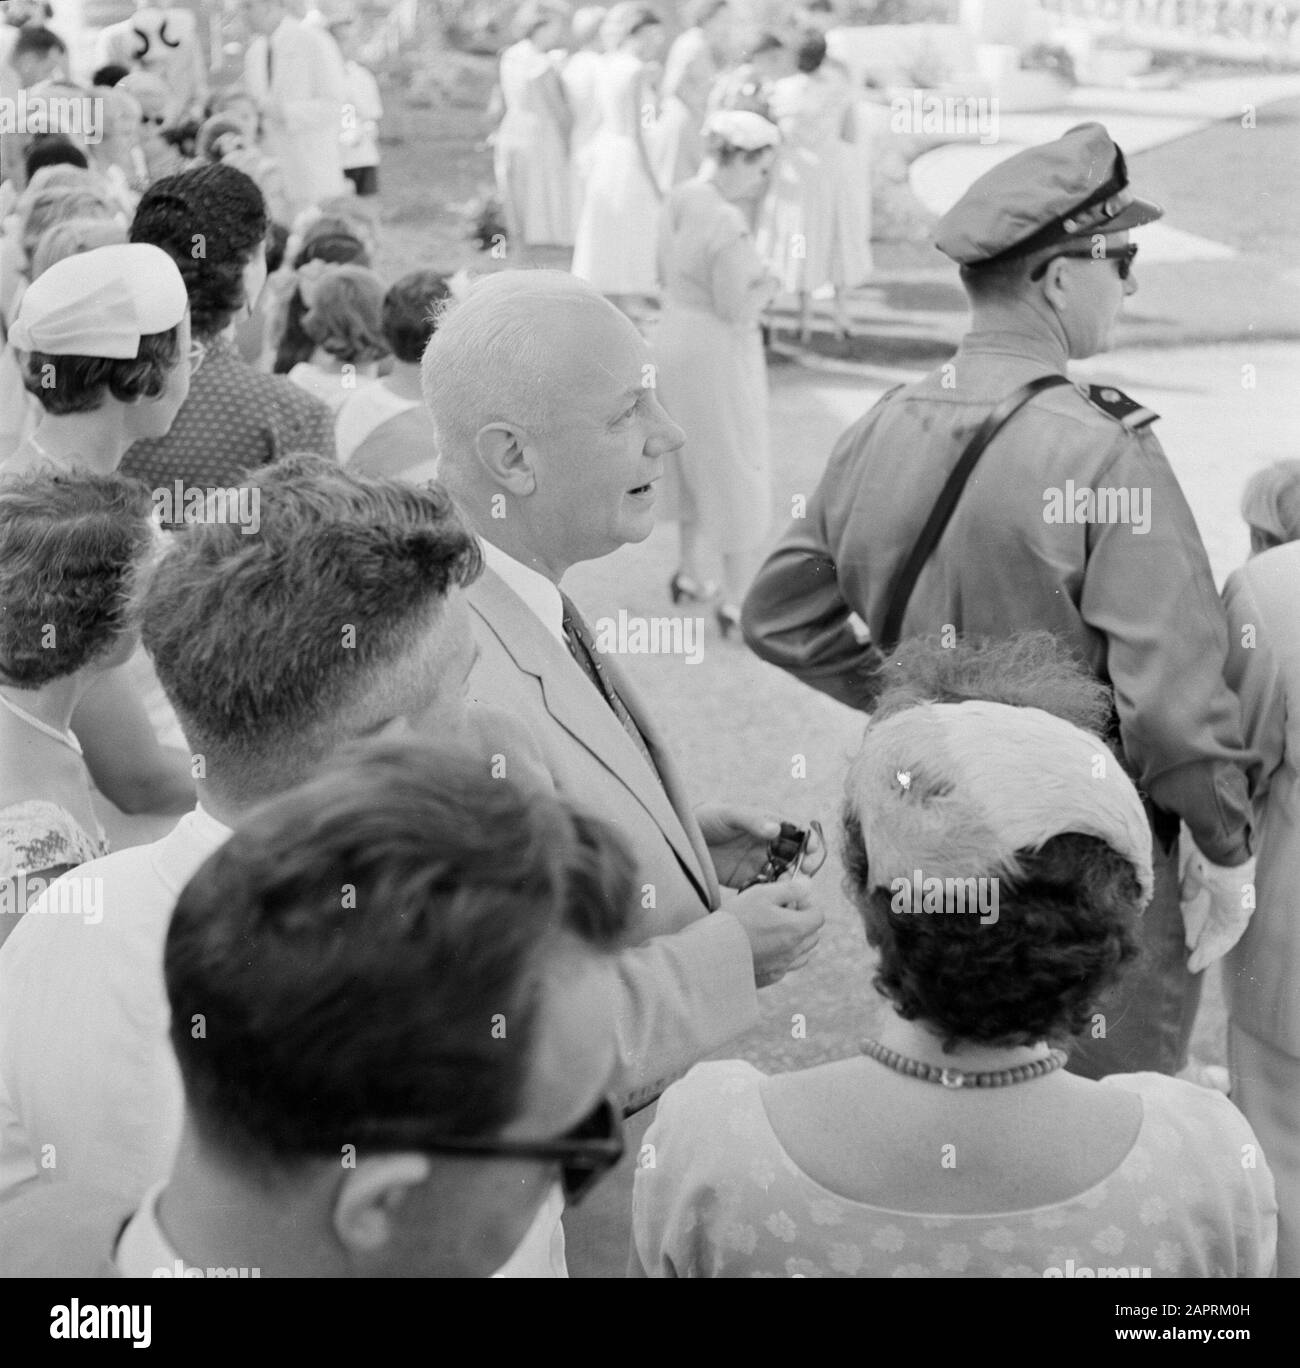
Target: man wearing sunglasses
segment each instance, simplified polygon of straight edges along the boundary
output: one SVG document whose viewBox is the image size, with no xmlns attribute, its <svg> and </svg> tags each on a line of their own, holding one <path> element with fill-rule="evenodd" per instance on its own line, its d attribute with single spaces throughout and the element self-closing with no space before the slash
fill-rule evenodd
<svg viewBox="0 0 1300 1368">
<path fill-rule="evenodd" d="M 619 1111 L 606 1092 L 614 1066 L 613 992 L 608 953 L 623 934 L 634 895 L 631 859 L 616 832 L 559 798 L 523 791 L 458 752 L 409 740 L 367 743 L 244 819 L 180 892 L 163 952 L 173 1044 L 185 1091 L 185 1125 L 170 1177 L 150 1189 L 135 1209 L 73 1182 L 34 1185 L 0 1209 L 0 1276 L 474 1277 L 500 1270 L 559 1192 L 573 1205 L 622 1154 Z"/>
<path fill-rule="evenodd" d="M 958 265 L 973 325 L 952 359 L 920 381 L 891 390 L 842 437 L 803 518 L 793 522 L 751 586 L 741 622 L 747 641 L 760 656 L 843 702 L 870 711 L 884 679 L 883 662 L 895 643 L 914 636 L 1005 638 L 1025 629 L 1048 629 L 1115 692 L 1110 742 L 1147 798 L 1156 845 L 1156 896 L 1143 917 L 1144 963 L 1072 1051 L 1069 1067 L 1092 1078 L 1119 1071 L 1182 1069 L 1200 994 L 1199 970 L 1228 951 L 1246 927 L 1253 879 L 1246 766 L 1238 703 L 1224 682 L 1226 623 L 1196 523 L 1152 426 L 1158 416 L 1113 387 L 1070 383 L 1068 363 L 1109 349 L 1124 301 L 1138 289 L 1131 232 L 1161 217 L 1162 209 L 1131 192 L 1124 157 L 1100 123 L 1075 126 L 1055 142 L 1017 152 L 979 178 L 936 226 L 935 245 Z M 1179 819 L 1192 837 L 1184 909 L 1180 912 L 1177 861 Z M 855 616 L 869 626 L 870 641 L 855 631 Z"/>
</svg>

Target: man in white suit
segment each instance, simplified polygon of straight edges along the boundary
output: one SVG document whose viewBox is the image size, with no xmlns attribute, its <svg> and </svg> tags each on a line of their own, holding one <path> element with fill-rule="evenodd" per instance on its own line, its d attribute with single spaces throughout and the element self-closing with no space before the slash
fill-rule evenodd
<svg viewBox="0 0 1300 1368">
<path fill-rule="evenodd" d="M 344 108 L 349 98 L 346 68 L 339 47 L 325 27 L 300 20 L 294 0 L 245 0 L 244 15 L 254 35 L 245 54 L 245 86 L 262 110 L 264 149 L 279 161 L 288 200 L 294 215 L 349 189 L 342 172 L 340 140 Z"/>
<path fill-rule="evenodd" d="M 815 946 L 823 918 L 811 905 L 807 878 L 757 886 L 720 907 L 719 882 L 737 887 L 759 869 L 779 823 L 760 811 L 714 806 L 693 811 L 658 731 L 617 662 L 595 650 L 590 631 L 559 585 L 568 568 L 649 536 L 664 456 L 682 446 L 683 434 L 657 401 L 648 349 L 631 322 L 589 285 L 562 271 L 506 271 L 482 279 L 446 314 L 424 355 L 422 383 L 438 441 L 441 477 L 482 540 L 488 569 L 468 594 L 480 653 L 469 683 L 470 696 L 527 723 L 555 789 L 588 805 L 618 828 L 636 855 L 641 900 L 618 965 L 620 996 L 617 1083 L 630 1110 L 653 1099 L 673 1077 L 758 1022 L 757 989 L 804 964 Z M 606 1186 L 605 1207 L 627 1198 L 631 1180 Z"/>
</svg>

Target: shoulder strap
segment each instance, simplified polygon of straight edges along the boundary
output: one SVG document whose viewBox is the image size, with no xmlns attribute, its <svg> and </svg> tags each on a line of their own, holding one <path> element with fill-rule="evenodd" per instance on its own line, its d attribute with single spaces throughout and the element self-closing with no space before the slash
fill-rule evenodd
<svg viewBox="0 0 1300 1368">
<path fill-rule="evenodd" d="M 941 538 L 954 512 L 967 480 L 989 443 L 1014 414 L 1040 392 L 1050 388 L 1071 383 L 1065 375 L 1049 374 L 1028 382 L 1000 402 L 975 432 L 946 481 L 922 531 L 891 585 L 882 637 L 877 646 L 885 656 L 891 654 L 898 642 L 904 615 L 919 574 Z"/>
</svg>

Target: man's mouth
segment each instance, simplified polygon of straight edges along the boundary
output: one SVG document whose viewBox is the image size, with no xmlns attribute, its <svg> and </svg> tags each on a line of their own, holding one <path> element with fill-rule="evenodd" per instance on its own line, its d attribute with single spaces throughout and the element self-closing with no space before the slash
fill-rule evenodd
<svg viewBox="0 0 1300 1368">
<path fill-rule="evenodd" d="M 644 496 L 653 492 L 653 489 L 658 480 L 654 480 L 634 488 L 628 491 L 631 496 Z"/>
</svg>

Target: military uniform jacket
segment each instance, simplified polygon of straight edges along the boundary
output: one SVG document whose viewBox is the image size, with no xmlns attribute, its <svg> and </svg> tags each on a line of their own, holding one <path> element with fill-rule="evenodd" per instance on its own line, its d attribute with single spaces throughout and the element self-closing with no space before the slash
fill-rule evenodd
<svg viewBox="0 0 1300 1368">
<path fill-rule="evenodd" d="M 994 438 L 970 477 L 950 523 L 915 585 L 902 626 L 902 638 L 944 632 L 999 638 L 1030 629 L 1048 629 L 1114 689 L 1122 748 L 1136 782 L 1157 804 L 1182 816 L 1203 853 L 1215 863 L 1237 864 L 1247 856 L 1248 803 L 1239 707 L 1223 678 L 1228 643 L 1225 617 L 1193 515 L 1150 424 L 1157 417 L 1115 390 L 1062 386 L 1038 395 Z M 757 654 L 850 706 L 869 710 L 879 687 L 880 654 L 854 631 L 853 612 L 880 638 L 893 577 L 919 535 L 945 480 L 975 429 L 1000 400 L 1031 379 L 1067 368 L 1062 340 L 1032 318 L 1021 332 L 972 332 L 951 361 L 917 383 L 888 394 L 841 437 L 803 518 L 795 518 L 759 574 L 745 603 L 745 637 Z"/>
</svg>

